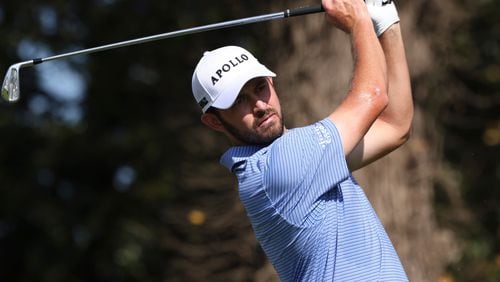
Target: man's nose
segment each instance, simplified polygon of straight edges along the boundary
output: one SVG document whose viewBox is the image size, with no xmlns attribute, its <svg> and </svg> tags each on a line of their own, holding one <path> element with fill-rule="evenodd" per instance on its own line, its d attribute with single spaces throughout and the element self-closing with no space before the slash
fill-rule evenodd
<svg viewBox="0 0 500 282">
<path fill-rule="evenodd" d="M 267 102 L 266 102 L 261 99 L 256 99 L 254 105 L 254 113 L 257 117 L 261 117 L 262 116 L 266 113 L 268 106 Z"/>
</svg>

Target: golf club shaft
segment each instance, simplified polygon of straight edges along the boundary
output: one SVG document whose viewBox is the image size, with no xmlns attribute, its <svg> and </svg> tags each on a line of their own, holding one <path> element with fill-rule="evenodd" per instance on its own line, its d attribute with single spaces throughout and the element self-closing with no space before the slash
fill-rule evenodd
<svg viewBox="0 0 500 282">
<path fill-rule="evenodd" d="M 77 55 L 88 54 L 138 44 L 168 38 L 225 28 L 284 18 L 317 13 L 324 11 L 320 4 L 315 6 L 301 7 L 287 10 L 280 12 L 251 17 L 228 21 L 170 32 L 150 36 L 91 48 L 43 58 L 38 58 L 17 63 L 10 66 L 4 79 L 1 90 L 1 95 L 3 99 L 9 102 L 15 102 L 19 99 L 20 95 L 19 81 L 21 68 L 28 67 L 48 61 L 69 57 Z"/>
<path fill-rule="evenodd" d="M 322 12 L 324 8 L 320 5 L 312 6 L 296 8 L 274 13 L 251 17 L 228 21 L 196 27 L 170 32 L 144 37 L 115 43 L 67 53 L 51 56 L 50 57 L 33 59 L 32 64 L 39 64 L 48 61 L 55 60 L 72 56 L 86 54 L 94 53 L 107 50 L 139 44 L 158 40 L 186 35 L 208 31 L 232 27 L 284 18 Z M 24 64 L 21 66 L 30 66 L 30 64 Z"/>
</svg>

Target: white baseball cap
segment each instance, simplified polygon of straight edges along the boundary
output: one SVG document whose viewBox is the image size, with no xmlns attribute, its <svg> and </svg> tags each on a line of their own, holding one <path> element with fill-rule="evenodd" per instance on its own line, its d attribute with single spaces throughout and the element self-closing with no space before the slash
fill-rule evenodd
<svg viewBox="0 0 500 282">
<path fill-rule="evenodd" d="M 196 101 L 205 113 L 209 107 L 214 107 L 220 109 L 227 109 L 231 107 L 243 86 L 250 80 L 257 77 L 274 77 L 277 75 L 263 65 L 248 51 L 238 46 L 226 46 L 210 51 L 205 52 L 196 67 L 193 74 L 192 81 L 192 90 Z"/>
</svg>

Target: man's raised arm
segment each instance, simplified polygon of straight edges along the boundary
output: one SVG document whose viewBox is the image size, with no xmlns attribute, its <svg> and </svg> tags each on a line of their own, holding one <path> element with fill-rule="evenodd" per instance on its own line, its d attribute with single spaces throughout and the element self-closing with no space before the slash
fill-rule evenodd
<svg viewBox="0 0 500 282">
<path fill-rule="evenodd" d="M 358 169 L 382 157 L 402 145 L 409 137 L 413 115 L 413 107 L 411 86 L 403 40 L 400 28 L 399 19 L 394 3 L 378 7 L 376 2 L 381 5 L 382 0 L 377 0 L 371 1 L 367 0 L 366 2 L 382 47 L 384 52 L 387 64 L 388 88 L 389 103 L 368 131 L 365 136 L 352 152 L 347 157 L 348 165 L 351 171 Z"/>
<path fill-rule="evenodd" d="M 323 0 L 323 6 L 325 10 L 327 19 L 336 26 L 350 35 L 354 60 L 354 70 L 350 88 L 347 95 L 341 103 L 329 117 L 335 124 L 340 134 L 345 155 L 349 155 L 356 146 L 365 135 L 373 123 L 385 108 L 388 102 L 387 91 L 387 84 L 386 61 L 382 48 L 375 34 L 370 16 L 363 0 Z"/>
</svg>

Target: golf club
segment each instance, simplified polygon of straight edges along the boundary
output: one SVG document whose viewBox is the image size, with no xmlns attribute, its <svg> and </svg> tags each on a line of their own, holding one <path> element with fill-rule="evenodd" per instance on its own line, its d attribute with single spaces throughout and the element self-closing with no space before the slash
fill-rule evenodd
<svg viewBox="0 0 500 282">
<path fill-rule="evenodd" d="M 208 31 L 260 22 L 322 12 L 324 8 L 320 5 L 311 6 L 288 9 L 284 11 L 274 13 L 228 21 L 175 31 L 114 43 L 82 50 L 65 53 L 44 58 L 38 58 L 14 64 L 10 66 L 7 72 L 2 85 L 1 95 L 3 99 L 9 102 L 16 102 L 20 97 L 20 89 L 19 85 L 20 73 L 21 68 L 33 66 L 45 62 L 69 57 L 78 55 L 94 53 L 111 49 L 144 43 L 152 41 Z"/>
</svg>

